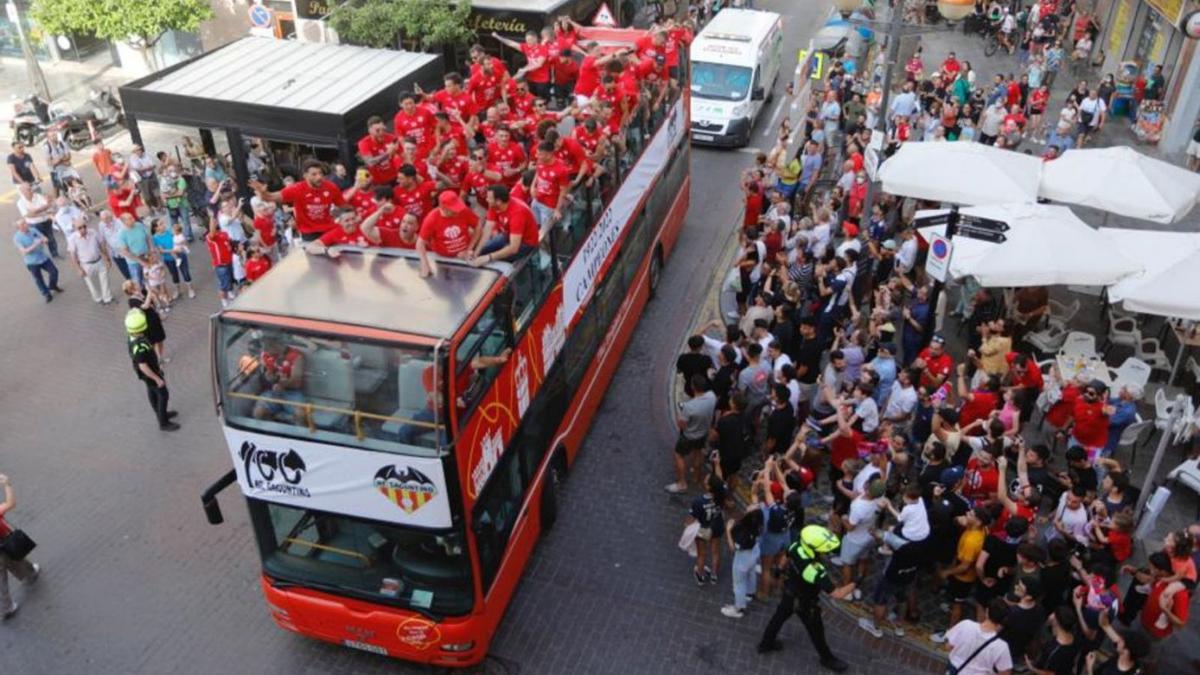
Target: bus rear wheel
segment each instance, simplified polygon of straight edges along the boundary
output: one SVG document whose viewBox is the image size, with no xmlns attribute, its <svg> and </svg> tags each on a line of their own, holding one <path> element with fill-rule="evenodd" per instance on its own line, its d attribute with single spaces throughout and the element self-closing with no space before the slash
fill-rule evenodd
<svg viewBox="0 0 1200 675">
<path fill-rule="evenodd" d="M 550 530 L 556 522 L 558 513 L 558 499 L 561 482 L 565 478 L 566 468 L 566 461 L 564 452 L 561 448 L 552 459 L 548 468 L 541 496 L 540 511 L 541 526 L 543 531 Z"/>
<path fill-rule="evenodd" d="M 648 277 L 650 296 L 654 296 L 662 276 L 663 260 L 661 245 L 658 245 L 655 250 L 650 265 Z"/>
</svg>

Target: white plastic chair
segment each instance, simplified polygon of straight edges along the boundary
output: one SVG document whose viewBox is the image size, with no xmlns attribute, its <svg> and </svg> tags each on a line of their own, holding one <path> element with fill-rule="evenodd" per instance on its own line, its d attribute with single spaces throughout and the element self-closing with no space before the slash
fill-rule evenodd
<svg viewBox="0 0 1200 675">
<path fill-rule="evenodd" d="M 1163 388 L 1156 390 L 1154 399 L 1155 409 L 1155 427 L 1161 431 L 1166 431 L 1170 420 L 1174 401 L 1168 399 Z"/>
<path fill-rule="evenodd" d="M 1200 458 L 1188 459 L 1170 471 L 1166 479 L 1170 482 L 1186 487 L 1198 495 L 1200 495 Z M 1200 507 L 1198 507 L 1197 518 L 1200 518 Z"/>
<path fill-rule="evenodd" d="M 1111 370 L 1114 391 L 1127 384 L 1136 384 L 1144 389 L 1148 383 L 1153 369 L 1150 365 L 1134 357 L 1129 357 L 1116 370 Z"/>
<path fill-rule="evenodd" d="M 1073 331 L 1068 333 L 1062 345 L 1061 352 L 1067 355 L 1089 357 L 1096 356 L 1096 344 L 1095 337 L 1091 334 L 1078 331 Z"/>
<path fill-rule="evenodd" d="M 1027 334 L 1024 339 L 1032 347 L 1042 354 L 1055 354 L 1061 349 L 1068 335 L 1065 325 L 1051 319 L 1045 329 L 1037 332 Z"/>
<path fill-rule="evenodd" d="M 1049 304 L 1050 311 L 1049 314 L 1050 319 L 1057 321 L 1064 325 L 1069 324 L 1072 319 L 1077 315 L 1081 307 L 1081 301 L 1077 298 L 1071 302 L 1066 304 L 1050 299 Z"/>
<path fill-rule="evenodd" d="M 1200 363 L 1198 363 L 1194 357 L 1189 356 L 1186 360 L 1185 365 L 1188 371 L 1192 373 L 1193 377 L 1197 383 L 1200 383 Z"/>
<path fill-rule="evenodd" d="M 1108 330 L 1102 351 L 1106 355 L 1113 346 L 1122 346 L 1136 350 L 1142 339 L 1141 333 L 1134 318 L 1130 317 L 1118 317 L 1109 313 L 1108 320 Z"/>
<path fill-rule="evenodd" d="M 1144 338 L 1137 346 L 1135 350 L 1135 357 L 1147 363 L 1153 370 L 1162 370 L 1170 374 L 1172 368 L 1171 363 L 1167 355 L 1162 349 L 1160 342 L 1157 338 Z"/>
<path fill-rule="evenodd" d="M 1128 426 L 1123 430 L 1118 443 L 1117 450 L 1119 452 L 1121 448 L 1128 447 L 1132 449 L 1129 464 L 1131 467 L 1136 461 L 1136 456 L 1138 449 L 1148 438 L 1153 431 L 1154 427 L 1154 421 L 1150 420 L 1140 420 Z"/>
</svg>

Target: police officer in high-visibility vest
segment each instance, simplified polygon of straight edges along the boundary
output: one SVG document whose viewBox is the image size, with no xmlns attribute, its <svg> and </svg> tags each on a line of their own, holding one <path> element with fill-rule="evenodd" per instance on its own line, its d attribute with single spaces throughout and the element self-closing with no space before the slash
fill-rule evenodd
<svg viewBox="0 0 1200 675">
<path fill-rule="evenodd" d="M 140 308 L 129 309 L 125 317 L 125 325 L 128 336 L 128 347 L 135 374 L 145 384 L 149 402 L 154 411 L 160 429 L 173 432 L 181 427 L 172 420 L 178 414 L 168 409 L 169 394 L 162 369 L 153 346 L 148 340 L 146 334 L 148 326 L 147 316 Z"/>
<path fill-rule="evenodd" d="M 818 654 L 823 667 L 836 672 L 844 672 L 849 665 L 836 657 L 827 644 L 821 612 L 819 596 L 823 591 L 836 599 L 843 599 L 851 593 L 856 585 L 852 582 L 835 589 L 824 559 L 837 550 L 840 544 L 839 538 L 825 527 L 817 525 L 807 525 L 802 529 L 798 538 L 787 550 L 783 599 L 768 624 L 758 647 L 760 654 L 781 649 L 783 644 L 777 639 L 778 632 L 793 612 L 800 617 Z"/>
</svg>

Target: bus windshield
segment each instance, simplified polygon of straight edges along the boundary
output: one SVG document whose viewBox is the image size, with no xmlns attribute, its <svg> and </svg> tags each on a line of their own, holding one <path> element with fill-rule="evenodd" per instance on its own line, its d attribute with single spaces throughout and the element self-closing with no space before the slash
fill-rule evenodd
<svg viewBox="0 0 1200 675">
<path fill-rule="evenodd" d="M 254 500 L 250 500 L 252 518 L 255 524 L 266 574 L 278 581 L 382 603 L 393 604 L 436 617 L 465 615 L 470 612 L 474 601 L 471 570 L 463 535 L 459 530 L 432 531 L 401 527 L 363 519 Z"/>
<path fill-rule="evenodd" d="M 428 348 L 381 343 L 374 344 L 265 326 L 224 321 L 220 326 L 217 346 L 218 378 L 225 419 L 232 426 L 273 434 L 360 447 L 387 452 L 432 456 L 444 434 L 444 415 L 437 410 L 441 388 L 435 385 L 433 352 Z"/>
<path fill-rule="evenodd" d="M 707 99 L 733 101 L 741 101 L 748 95 L 753 78 L 753 71 L 747 67 L 697 61 L 692 63 L 692 77 L 691 90 L 694 96 Z"/>
</svg>

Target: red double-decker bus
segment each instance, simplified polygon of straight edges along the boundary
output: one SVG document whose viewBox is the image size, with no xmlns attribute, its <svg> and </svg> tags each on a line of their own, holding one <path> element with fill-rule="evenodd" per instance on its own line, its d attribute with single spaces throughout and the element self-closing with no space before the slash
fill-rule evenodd
<svg viewBox="0 0 1200 675">
<path fill-rule="evenodd" d="M 272 617 L 279 626 L 313 638 L 408 660 L 461 667 L 481 662 L 541 531 L 554 523 L 557 481 L 569 467 L 683 223 L 690 193 L 686 54 L 680 87 L 656 109 L 645 107 L 630 126 L 625 156 L 610 163 L 608 180 L 577 189 L 565 218 L 547 232 L 538 250 L 514 263 L 493 263 L 480 268 L 442 259 L 435 277 L 420 279 L 415 253 L 403 250 L 342 248 L 336 258 L 293 252 L 212 320 L 213 388 L 234 468 L 202 497 L 211 523 L 222 521 L 215 493 L 236 482 L 245 497 L 262 561 L 261 585 Z M 608 42 L 632 43 L 642 32 L 622 30 L 597 34 Z"/>
</svg>

